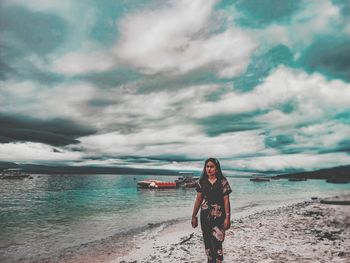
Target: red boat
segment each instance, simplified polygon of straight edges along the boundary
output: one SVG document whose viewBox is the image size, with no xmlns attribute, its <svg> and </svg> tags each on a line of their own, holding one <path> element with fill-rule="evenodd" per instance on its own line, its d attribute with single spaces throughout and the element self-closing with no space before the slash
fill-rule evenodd
<svg viewBox="0 0 350 263">
<path fill-rule="evenodd" d="M 168 182 L 156 181 L 158 182 L 151 183 L 149 187 L 152 188 L 166 189 L 171 188 L 177 188 L 177 186 L 176 182 Z"/>
<path fill-rule="evenodd" d="M 144 188 L 157 189 L 162 189 L 177 188 L 177 186 L 176 182 L 165 182 L 157 180 L 142 180 L 144 181 L 140 181 L 136 184 L 138 184 L 138 187 Z"/>
</svg>

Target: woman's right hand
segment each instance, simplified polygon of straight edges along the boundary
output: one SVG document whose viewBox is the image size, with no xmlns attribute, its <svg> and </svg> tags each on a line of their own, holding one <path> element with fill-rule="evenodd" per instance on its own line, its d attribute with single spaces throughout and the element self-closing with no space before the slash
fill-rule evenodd
<svg viewBox="0 0 350 263">
<path fill-rule="evenodd" d="M 196 217 L 192 217 L 191 223 L 193 228 L 196 228 L 198 225 L 198 218 Z"/>
</svg>

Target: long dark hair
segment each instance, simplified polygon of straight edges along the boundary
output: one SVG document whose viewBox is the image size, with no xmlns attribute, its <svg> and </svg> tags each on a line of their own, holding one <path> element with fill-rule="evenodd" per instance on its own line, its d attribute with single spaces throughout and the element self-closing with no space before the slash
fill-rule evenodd
<svg viewBox="0 0 350 263">
<path fill-rule="evenodd" d="M 200 181 L 202 181 L 208 178 L 208 176 L 206 170 L 206 166 L 208 162 L 211 162 L 215 164 L 217 172 L 216 175 L 217 179 L 220 180 L 224 177 L 222 173 L 222 172 L 219 160 L 211 157 L 212 158 L 209 158 L 205 161 L 204 166 L 201 177 L 200 176 Z"/>
</svg>

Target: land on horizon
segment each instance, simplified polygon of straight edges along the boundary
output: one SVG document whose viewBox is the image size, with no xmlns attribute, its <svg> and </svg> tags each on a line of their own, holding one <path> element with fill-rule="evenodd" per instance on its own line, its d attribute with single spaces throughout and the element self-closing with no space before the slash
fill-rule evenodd
<svg viewBox="0 0 350 263">
<path fill-rule="evenodd" d="M 120 167 L 84 166 L 53 166 L 49 165 L 27 164 L 18 164 L 14 162 L 0 162 L 0 170 L 12 168 L 19 168 L 26 172 L 41 174 L 132 174 L 139 175 L 137 174 L 152 175 L 179 175 L 179 173 L 184 171 L 191 172 L 196 176 L 200 175 L 201 171 L 196 170 L 180 169 L 176 170 L 172 169 L 143 168 Z M 306 171 L 294 173 L 277 173 L 276 178 L 296 178 L 319 179 L 328 179 L 333 178 L 350 179 L 350 165 L 346 165 L 344 166 L 339 166 L 311 171 Z M 247 178 L 254 176 L 254 172 L 250 175 L 238 175 L 233 177 L 243 177 Z M 267 172 L 261 172 L 265 174 Z"/>
</svg>

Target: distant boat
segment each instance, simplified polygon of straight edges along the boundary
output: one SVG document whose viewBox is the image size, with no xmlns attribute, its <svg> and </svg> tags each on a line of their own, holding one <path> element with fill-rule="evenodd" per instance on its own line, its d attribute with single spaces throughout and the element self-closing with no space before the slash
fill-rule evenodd
<svg viewBox="0 0 350 263">
<path fill-rule="evenodd" d="M 269 178 L 272 180 L 280 180 L 282 178 L 279 177 L 273 176 Z"/>
<path fill-rule="evenodd" d="M 308 179 L 306 178 L 289 178 L 288 181 L 305 181 Z"/>
<path fill-rule="evenodd" d="M 346 184 L 350 182 L 350 179 L 340 178 L 331 178 L 326 180 L 327 183 L 342 184 Z"/>
<path fill-rule="evenodd" d="M 153 182 L 157 182 L 157 180 L 141 180 L 143 181 L 139 181 L 137 182 L 137 186 L 143 188 L 149 188 L 149 185 Z"/>
<path fill-rule="evenodd" d="M 191 188 L 196 187 L 199 177 L 193 177 L 193 173 L 187 172 L 179 172 L 179 174 L 184 174 L 184 176 L 181 176 L 172 182 L 168 182 L 164 181 L 150 179 L 146 180 L 142 180 L 137 182 L 137 186 L 141 188 L 156 189 L 160 189 L 177 188 L 182 187 L 187 188 Z"/>
<path fill-rule="evenodd" d="M 253 177 L 255 178 L 251 178 L 250 181 L 257 182 L 269 182 L 270 180 L 270 178 L 260 177 Z"/>
<path fill-rule="evenodd" d="M 177 186 L 176 182 L 167 182 L 156 180 L 141 180 L 143 181 L 138 181 L 137 185 L 141 188 L 156 189 L 162 189 L 177 188 Z"/>
<path fill-rule="evenodd" d="M 176 182 L 170 182 L 156 181 L 158 182 L 154 182 L 149 185 L 149 188 L 162 189 L 178 188 L 177 187 L 177 186 Z"/>
<path fill-rule="evenodd" d="M 0 174 L 0 179 L 22 179 L 26 178 L 30 176 L 30 174 L 26 173 L 21 169 L 17 168 L 11 168 L 3 170 L 1 176 Z"/>
<path fill-rule="evenodd" d="M 193 177 L 193 173 L 187 172 L 179 172 L 179 174 L 183 174 L 186 176 L 181 176 L 176 179 L 175 182 L 179 188 L 180 187 L 191 188 L 196 187 L 197 183 L 197 182 L 199 179 L 199 177 Z"/>
</svg>

